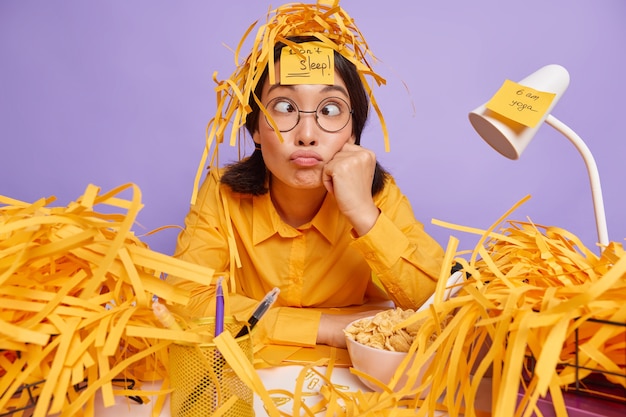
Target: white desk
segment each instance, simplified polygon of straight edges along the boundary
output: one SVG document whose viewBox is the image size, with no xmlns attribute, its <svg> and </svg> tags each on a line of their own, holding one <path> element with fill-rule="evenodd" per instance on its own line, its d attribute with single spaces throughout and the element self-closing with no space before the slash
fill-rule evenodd
<svg viewBox="0 0 626 417">
<path fill-rule="evenodd" d="M 141 417 L 148 417 L 152 416 L 154 401 L 152 396 L 150 404 L 139 404 L 134 401 L 119 397 L 117 403 L 113 406 L 105 408 L 102 404 L 100 394 L 96 394 L 96 417 L 122 417 L 126 416 Z M 296 384 L 296 380 L 302 369 L 302 366 L 285 366 L 280 367 L 257 370 L 267 390 L 282 388 L 292 392 Z M 359 379 L 350 373 L 348 368 L 334 368 L 332 375 L 332 383 L 343 386 L 355 391 L 359 390 L 368 391 L 367 387 L 361 383 Z M 255 394 L 254 403 L 254 409 L 256 416 L 267 416 L 263 403 Z M 307 382 L 307 387 L 313 392 L 319 391 L 322 383 L 312 377 Z M 167 400 L 159 417 L 171 417 L 169 405 L 169 400 Z M 142 383 L 142 389 L 147 391 L 159 388 L 157 384 L 149 383 Z M 279 407 L 288 412 L 292 405 L 289 401 Z M 316 398 L 312 396 L 307 399 L 314 403 Z M 324 374 L 325 368 L 319 367 L 320 372 Z"/>
<path fill-rule="evenodd" d="M 568 416 L 573 417 L 589 417 L 594 416 L 623 417 L 626 413 L 626 405 L 613 402 L 602 401 L 587 397 L 566 393 L 565 397 Z M 148 417 L 152 416 L 154 400 L 147 404 L 139 404 L 133 401 L 118 397 L 118 402 L 114 406 L 103 408 L 101 398 L 97 393 L 96 404 L 96 417 L 123 417 L 127 416 L 140 417 Z M 292 392 L 302 367 L 297 365 L 257 370 L 267 390 L 282 388 Z M 360 390 L 369 391 L 355 376 L 350 373 L 348 368 L 334 368 L 332 375 L 332 383 L 338 385 L 344 385 L 352 391 Z M 485 385 L 479 389 L 480 394 L 475 405 L 479 410 L 490 410 L 491 400 L 491 392 L 488 380 Z M 551 417 L 555 415 L 549 400 L 541 399 L 538 405 L 546 417 Z M 254 402 L 254 410 L 257 417 L 261 417 L 267 415 L 260 398 L 255 395 Z M 168 400 L 167 400 L 159 417 L 171 417 Z M 313 392 L 319 391 L 319 387 L 312 378 L 307 385 Z M 142 390 L 159 389 L 157 384 L 143 383 Z M 288 402 L 279 407 L 289 414 L 292 404 Z M 316 402 L 316 397 L 309 397 L 311 402 Z M 324 374 L 325 368 L 321 366 L 320 371 Z M 439 413 L 438 416 L 445 416 L 445 413 Z"/>
</svg>

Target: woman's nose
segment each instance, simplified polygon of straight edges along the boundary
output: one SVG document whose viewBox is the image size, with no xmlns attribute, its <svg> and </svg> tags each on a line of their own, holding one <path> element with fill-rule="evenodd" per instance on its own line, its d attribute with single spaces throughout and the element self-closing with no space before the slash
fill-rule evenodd
<svg viewBox="0 0 626 417">
<path fill-rule="evenodd" d="M 301 112 L 300 117 L 296 138 L 298 146 L 313 146 L 317 144 L 316 138 L 319 133 L 316 118 L 316 114 L 313 112 Z"/>
<path fill-rule="evenodd" d="M 313 146 L 317 143 L 315 139 L 311 138 L 302 138 L 298 139 L 298 145 L 303 146 Z"/>
</svg>

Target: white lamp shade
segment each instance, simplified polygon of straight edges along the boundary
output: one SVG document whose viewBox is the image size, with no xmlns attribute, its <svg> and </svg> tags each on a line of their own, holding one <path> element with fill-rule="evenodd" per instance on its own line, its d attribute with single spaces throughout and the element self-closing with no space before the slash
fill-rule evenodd
<svg viewBox="0 0 626 417">
<path fill-rule="evenodd" d="M 507 118 L 486 108 L 486 103 L 469 113 L 470 122 L 479 135 L 492 147 L 504 156 L 514 160 L 518 159 L 569 85 L 569 74 L 565 68 L 559 65 L 552 64 L 543 67 L 521 80 L 519 84 L 539 91 L 552 93 L 556 95 L 541 120 L 532 128 Z"/>
</svg>

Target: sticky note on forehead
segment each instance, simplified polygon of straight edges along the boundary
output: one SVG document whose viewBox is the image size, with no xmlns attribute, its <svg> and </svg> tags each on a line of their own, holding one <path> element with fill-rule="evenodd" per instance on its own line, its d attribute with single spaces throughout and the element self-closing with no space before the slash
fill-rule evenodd
<svg viewBox="0 0 626 417">
<path fill-rule="evenodd" d="M 285 85 L 306 84 L 323 84 L 330 85 L 334 84 L 334 58 L 333 49 L 326 46 L 319 42 L 304 42 L 297 45 L 297 50 L 287 45 L 282 49 L 280 61 L 280 83 Z"/>
</svg>

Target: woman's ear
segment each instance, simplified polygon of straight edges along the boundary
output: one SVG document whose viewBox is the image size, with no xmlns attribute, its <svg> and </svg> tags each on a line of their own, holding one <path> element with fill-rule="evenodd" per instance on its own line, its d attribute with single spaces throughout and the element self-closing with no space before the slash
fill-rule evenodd
<svg viewBox="0 0 626 417">
<path fill-rule="evenodd" d="M 255 149 L 261 149 L 261 145 L 260 141 L 258 127 L 254 132 L 252 136 L 252 137 L 254 144 Z"/>
</svg>

